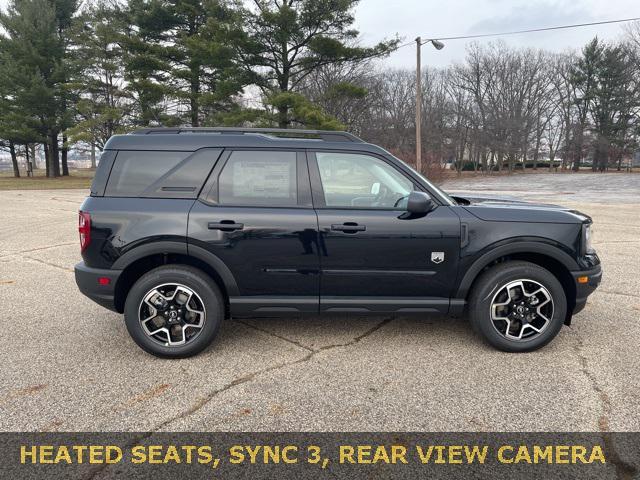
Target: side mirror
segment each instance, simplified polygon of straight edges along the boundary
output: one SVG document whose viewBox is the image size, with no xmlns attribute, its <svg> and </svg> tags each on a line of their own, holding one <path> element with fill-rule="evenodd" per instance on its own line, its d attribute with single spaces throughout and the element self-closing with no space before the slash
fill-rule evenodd
<svg viewBox="0 0 640 480">
<path fill-rule="evenodd" d="M 429 195 L 423 192 L 416 191 L 412 191 L 408 196 L 407 207 L 407 212 L 414 214 L 425 214 L 432 210 L 434 206 L 433 202 Z"/>
</svg>

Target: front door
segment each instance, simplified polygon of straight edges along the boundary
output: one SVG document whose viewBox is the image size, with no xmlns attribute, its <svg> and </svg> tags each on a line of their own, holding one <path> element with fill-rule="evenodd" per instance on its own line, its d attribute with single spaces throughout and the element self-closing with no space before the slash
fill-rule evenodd
<svg viewBox="0 0 640 480">
<path fill-rule="evenodd" d="M 408 194 L 417 188 L 411 180 L 384 158 L 368 154 L 318 151 L 310 155 L 311 177 L 320 235 L 321 292 L 320 309 L 327 311 L 371 311 L 388 312 L 447 311 L 452 287 L 457 272 L 460 238 L 460 219 L 448 206 L 439 205 L 426 215 L 412 216 L 405 211 Z"/>
<path fill-rule="evenodd" d="M 237 292 L 230 295 L 231 314 L 238 316 L 247 316 L 318 311 L 319 289 L 319 272 L 317 218 L 312 206 L 308 172 L 304 152 L 260 149 L 226 151 L 214 169 L 200 199 L 194 205 L 189 214 L 189 245 L 203 248 L 220 259 L 231 272 L 237 285 Z"/>
</svg>

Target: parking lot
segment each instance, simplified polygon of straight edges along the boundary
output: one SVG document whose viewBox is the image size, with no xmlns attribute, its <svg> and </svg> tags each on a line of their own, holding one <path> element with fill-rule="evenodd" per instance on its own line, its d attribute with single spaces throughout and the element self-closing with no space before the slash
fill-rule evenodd
<svg viewBox="0 0 640 480">
<path fill-rule="evenodd" d="M 78 293 L 72 267 L 79 259 L 77 212 L 85 190 L 0 191 L 0 310 L 2 317 L 0 360 L 0 431 L 198 431 L 202 430 L 263 431 L 639 431 L 640 424 L 640 174 L 540 174 L 448 182 L 444 189 L 488 194 L 501 193 L 520 198 L 559 203 L 577 208 L 595 218 L 595 245 L 604 265 L 604 281 L 585 309 L 544 349 L 530 354 L 507 354 L 493 350 L 472 333 L 466 320 L 434 317 L 252 319 L 227 321 L 213 345 L 198 357 L 176 361 L 156 359 L 140 350 L 129 337 L 120 315 L 107 311 Z"/>
</svg>

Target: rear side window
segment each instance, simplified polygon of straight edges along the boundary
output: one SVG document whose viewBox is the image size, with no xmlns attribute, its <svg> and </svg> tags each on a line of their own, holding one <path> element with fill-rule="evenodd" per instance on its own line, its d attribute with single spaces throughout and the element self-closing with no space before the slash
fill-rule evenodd
<svg viewBox="0 0 640 480">
<path fill-rule="evenodd" d="M 206 149 L 196 152 L 122 151 L 118 152 L 106 189 L 106 195 L 110 196 L 131 197 L 173 198 L 196 198 L 200 189 L 221 151 L 220 149 Z"/>
<path fill-rule="evenodd" d="M 218 204 L 223 205 L 248 206 L 296 206 L 298 202 L 297 187 L 297 157 L 295 152 L 269 151 L 234 151 L 229 158 L 221 172 L 218 181 Z"/>
</svg>

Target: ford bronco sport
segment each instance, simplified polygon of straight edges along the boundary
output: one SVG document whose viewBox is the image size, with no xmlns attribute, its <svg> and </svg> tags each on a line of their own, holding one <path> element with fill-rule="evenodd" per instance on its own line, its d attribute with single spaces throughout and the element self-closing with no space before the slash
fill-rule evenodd
<svg viewBox="0 0 640 480">
<path fill-rule="evenodd" d="M 590 217 L 562 207 L 521 202 L 451 197 L 383 149 L 344 132 L 296 130 L 214 128 L 153 128 L 113 137 L 106 144 L 91 189 L 78 214 L 82 261 L 74 269 L 80 291 L 102 306 L 124 314 L 126 325 L 135 342 L 147 352 L 164 357 L 194 356 L 210 344 L 224 318 L 339 313 L 386 314 L 458 314 L 467 307 L 472 327 L 494 347 L 511 352 L 531 351 L 547 344 L 584 304 L 601 280 L 601 264 L 590 244 Z"/>
</svg>

